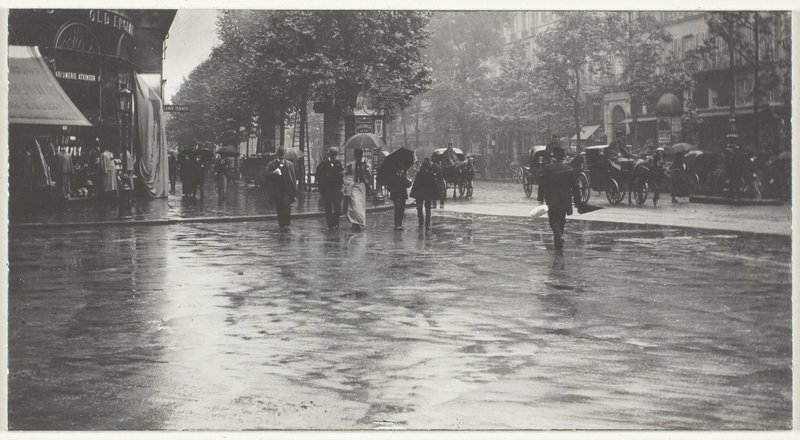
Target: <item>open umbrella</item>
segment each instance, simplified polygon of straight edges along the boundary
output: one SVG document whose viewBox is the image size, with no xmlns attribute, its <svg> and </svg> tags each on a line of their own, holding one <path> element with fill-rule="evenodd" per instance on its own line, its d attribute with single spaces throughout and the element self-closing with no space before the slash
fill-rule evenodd
<svg viewBox="0 0 800 440">
<path fill-rule="evenodd" d="M 344 147 L 345 149 L 358 148 L 364 150 L 378 148 L 378 147 L 385 148 L 385 145 L 382 139 L 377 135 L 370 133 L 360 133 L 353 136 L 346 141 Z"/>
<path fill-rule="evenodd" d="M 230 156 L 234 157 L 239 156 L 239 152 L 237 148 L 235 146 L 231 145 L 227 145 L 220 147 L 216 152 L 216 153 L 221 155 L 222 156 Z"/>
<path fill-rule="evenodd" d="M 296 147 L 292 147 L 285 150 L 285 159 L 295 161 L 305 156 L 305 154 L 303 151 Z"/>
<path fill-rule="evenodd" d="M 587 204 L 589 203 L 584 203 L 586 204 L 577 205 L 577 210 L 579 214 L 583 214 L 595 211 L 603 208 L 598 206 Z"/>
<path fill-rule="evenodd" d="M 687 143 L 681 142 L 682 143 L 677 143 L 673 145 L 667 149 L 667 155 L 675 155 L 680 153 L 684 153 L 696 149 L 696 147 L 692 145 Z"/>
<path fill-rule="evenodd" d="M 380 183 L 386 181 L 389 175 L 399 168 L 404 171 L 408 170 L 414 162 L 414 152 L 402 147 L 396 150 L 385 157 L 378 169 L 376 174 L 377 180 Z"/>
</svg>

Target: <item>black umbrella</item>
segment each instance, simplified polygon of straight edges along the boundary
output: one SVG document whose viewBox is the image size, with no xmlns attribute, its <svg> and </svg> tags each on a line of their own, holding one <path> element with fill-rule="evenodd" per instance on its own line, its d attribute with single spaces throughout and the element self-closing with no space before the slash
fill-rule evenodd
<svg viewBox="0 0 800 440">
<path fill-rule="evenodd" d="M 687 143 L 681 142 L 682 143 L 677 143 L 668 148 L 666 152 L 668 155 L 673 156 L 680 153 L 685 153 L 696 149 L 696 147 L 692 145 Z"/>
<path fill-rule="evenodd" d="M 234 157 L 239 156 L 240 152 L 239 154 L 238 148 L 232 145 L 226 145 L 224 146 L 219 148 L 216 152 L 216 154 L 218 154 L 222 156 L 229 156 Z"/>
<path fill-rule="evenodd" d="M 402 147 L 396 150 L 385 157 L 378 169 L 376 175 L 377 180 L 379 183 L 386 182 L 388 177 L 398 169 L 404 170 L 404 172 L 408 170 L 414 162 L 414 152 Z"/>
<path fill-rule="evenodd" d="M 579 214 L 583 214 L 595 211 L 603 208 L 598 206 L 587 204 L 589 203 L 585 203 L 577 206 L 577 210 Z"/>
</svg>

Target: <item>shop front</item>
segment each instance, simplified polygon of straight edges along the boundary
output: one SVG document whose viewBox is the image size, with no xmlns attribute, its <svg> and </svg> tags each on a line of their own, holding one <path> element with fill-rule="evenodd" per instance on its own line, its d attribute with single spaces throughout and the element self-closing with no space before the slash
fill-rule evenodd
<svg viewBox="0 0 800 440">
<path fill-rule="evenodd" d="M 142 194 L 158 197 L 166 194 L 161 189 L 141 185 L 141 169 L 158 168 L 162 158 L 152 155 L 154 135 L 149 139 L 140 137 L 139 105 L 151 106 L 150 89 L 145 92 L 145 102 L 141 102 L 141 82 L 136 79 L 141 74 L 161 72 L 164 40 L 176 11 L 113 10 L 75 9 L 14 9 L 9 12 L 9 48 L 19 53 L 28 52 L 33 64 L 44 66 L 48 79 L 56 86 L 46 89 L 51 96 L 62 95 L 81 116 L 82 121 L 61 121 L 40 110 L 38 122 L 10 118 L 10 159 L 12 168 L 26 158 L 25 150 L 38 143 L 43 149 L 70 156 L 72 169 L 70 183 L 61 187 L 61 200 L 96 199 L 114 185 L 104 185 L 101 175 L 109 167 L 130 169 Z M 9 95 L 20 97 L 25 84 L 21 75 L 9 77 Z M 49 165 L 51 171 L 58 167 L 68 168 L 66 161 L 55 158 Z M 12 193 L 12 199 L 21 197 Z M 166 148 L 163 159 L 166 164 Z"/>
</svg>

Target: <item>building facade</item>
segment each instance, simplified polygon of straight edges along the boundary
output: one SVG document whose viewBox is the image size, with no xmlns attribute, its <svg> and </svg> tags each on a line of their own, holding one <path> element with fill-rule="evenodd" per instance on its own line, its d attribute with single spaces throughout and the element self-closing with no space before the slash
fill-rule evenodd
<svg viewBox="0 0 800 440">
<path fill-rule="evenodd" d="M 730 97 L 729 62 L 728 50 L 723 40 L 710 34 L 706 19 L 707 12 L 685 11 L 648 12 L 662 23 L 672 39 L 665 49 L 681 59 L 712 40 L 716 40 L 715 49 L 704 55 L 698 69 L 694 74 L 694 90 L 685 90 L 681 98 L 685 113 L 692 109 L 703 122 L 699 138 L 699 147 L 717 152 L 723 148 L 729 126 L 728 122 L 730 102 L 734 102 L 740 144 L 748 149 L 772 152 L 790 149 L 790 121 L 791 109 L 787 97 L 790 92 L 784 76 L 791 68 L 791 31 L 790 14 L 783 12 L 760 12 L 765 28 L 759 34 L 760 61 L 764 70 L 774 69 L 778 80 L 771 88 L 762 91 L 760 100 L 761 110 L 758 117 L 753 115 L 753 98 L 754 70 L 751 62 L 740 56 L 735 57 L 736 66 L 734 96 Z M 602 78 L 593 77 L 587 70 L 581 78 L 585 86 L 582 98 L 581 122 L 583 127 L 581 137 L 595 143 L 609 142 L 614 131 L 623 130 L 630 136 L 632 120 L 630 96 L 624 91 L 606 92 Z M 535 48 L 535 37 L 554 23 L 558 16 L 553 11 L 519 11 L 513 13 L 511 20 L 503 31 L 507 48 L 520 43 L 532 63 L 536 63 Z M 639 108 L 636 145 L 646 151 L 658 146 L 658 132 L 654 101 Z M 500 76 L 500 61 L 496 58 L 488 61 L 491 77 Z M 509 151 L 509 143 L 494 138 L 490 144 Z M 741 31 L 745 36 L 745 44 L 754 44 L 753 31 Z M 755 126 L 763 127 L 759 131 L 759 143 L 755 142 Z M 548 137 L 543 134 L 530 141 L 541 142 Z M 576 136 L 563 133 L 563 138 L 573 140 Z"/>
<path fill-rule="evenodd" d="M 15 160 L 26 160 L 33 151 L 47 169 L 55 170 L 59 154 L 69 155 L 76 171 L 69 178 L 72 183 L 63 195 L 67 199 L 86 197 L 92 191 L 76 191 L 98 185 L 88 176 L 95 159 L 89 157 L 89 152 L 97 147 L 108 150 L 119 159 L 125 150 L 150 152 L 153 146 L 163 150 L 163 160 L 166 164 L 166 148 L 164 144 L 160 87 L 146 84 L 143 79 L 145 75 L 161 77 L 165 42 L 176 11 L 170 10 L 40 9 L 12 9 L 9 13 L 9 46 L 26 50 L 49 71 L 42 77 L 48 80 L 50 89 L 65 95 L 83 116 L 83 123 L 72 125 L 43 119 L 30 123 L 15 123 L 14 114 L 10 115 L 10 157 L 12 168 Z M 153 190 L 151 176 L 139 176 L 136 182 L 144 182 Z M 11 183 L 11 188 L 36 189 L 27 184 Z M 23 84 L 10 81 L 10 96 Z M 134 170 L 139 163 L 137 158 L 130 167 Z M 22 78 L 25 72 L 18 72 L 16 78 Z M 156 163 L 146 163 L 148 168 Z"/>
</svg>

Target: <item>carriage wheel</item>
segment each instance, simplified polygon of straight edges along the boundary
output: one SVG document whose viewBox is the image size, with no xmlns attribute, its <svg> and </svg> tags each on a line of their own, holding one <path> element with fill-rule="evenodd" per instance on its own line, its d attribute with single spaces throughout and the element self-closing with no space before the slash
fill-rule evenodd
<svg viewBox="0 0 800 440">
<path fill-rule="evenodd" d="M 527 198 L 531 198 L 533 183 L 531 177 L 527 175 L 523 175 L 522 181 L 523 187 L 524 192 Z"/>
<path fill-rule="evenodd" d="M 578 175 L 578 182 L 580 197 L 580 199 L 583 204 L 588 203 L 590 196 L 591 190 L 588 178 L 585 173 L 581 172 Z"/>
<path fill-rule="evenodd" d="M 615 205 L 620 203 L 623 199 L 625 194 L 619 190 L 619 186 L 616 181 L 612 177 L 609 181 L 608 185 L 606 189 L 606 196 L 610 204 Z"/>
<path fill-rule="evenodd" d="M 646 180 L 641 178 L 636 178 L 633 185 L 634 197 L 638 205 L 643 205 L 647 201 L 649 189 L 649 186 Z"/>
</svg>

